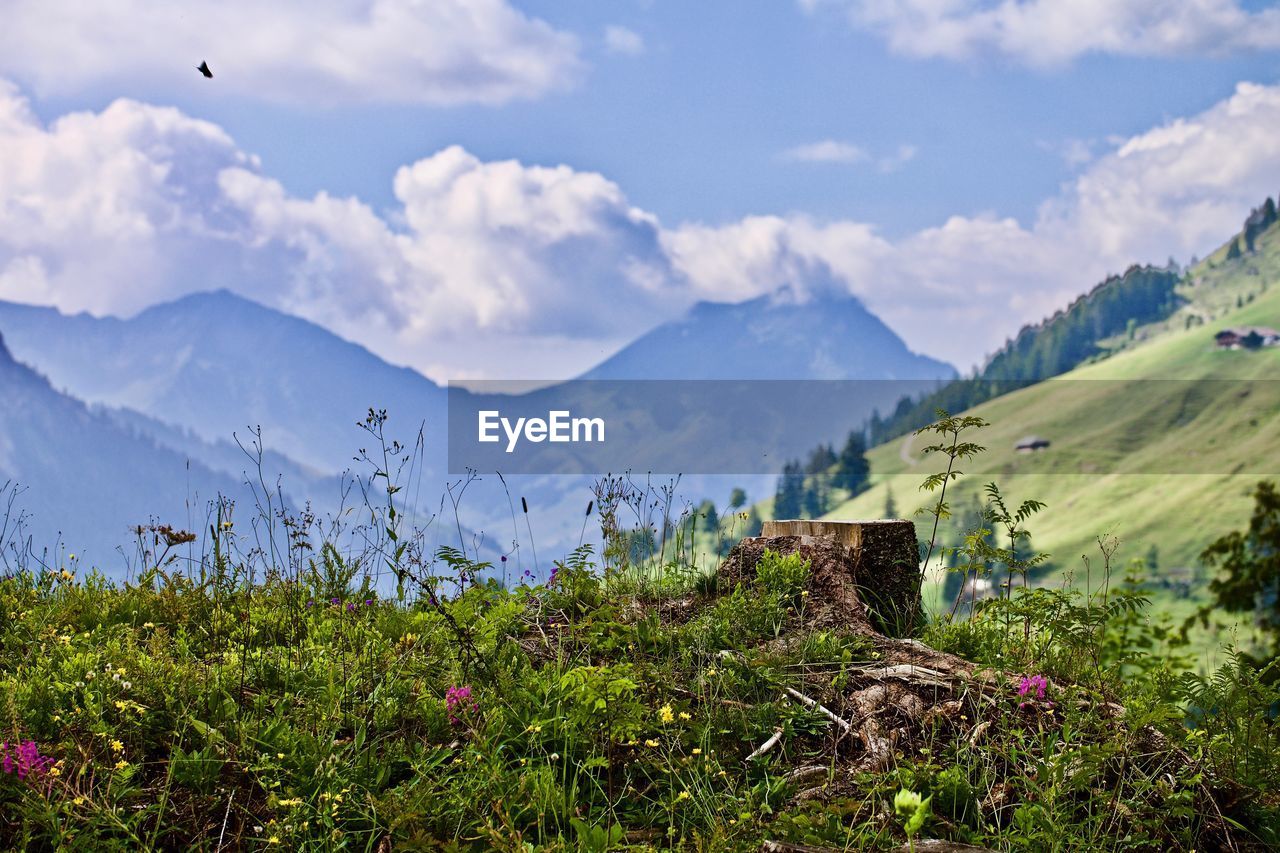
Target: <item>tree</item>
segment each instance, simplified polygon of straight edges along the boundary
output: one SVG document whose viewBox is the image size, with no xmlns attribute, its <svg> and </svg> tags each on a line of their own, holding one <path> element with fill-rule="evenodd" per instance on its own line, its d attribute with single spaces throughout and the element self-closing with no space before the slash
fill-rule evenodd
<svg viewBox="0 0 1280 853">
<path fill-rule="evenodd" d="M 886 500 L 884 510 L 884 517 L 887 519 L 893 519 L 897 518 L 898 512 L 891 485 L 886 487 Z"/>
<path fill-rule="evenodd" d="M 1213 599 L 1212 605 L 1201 609 L 1199 616 L 1206 625 L 1212 606 L 1234 613 L 1252 613 L 1256 625 L 1268 635 L 1271 646 L 1269 653 L 1272 657 L 1280 655 L 1280 492 L 1274 482 L 1263 481 L 1258 483 L 1254 493 L 1255 505 L 1247 531 L 1235 531 L 1219 538 L 1202 552 L 1201 559 L 1210 568 L 1220 569 L 1219 575 L 1209 583 L 1209 591 Z"/>
<path fill-rule="evenodd" d="M 825 474 L 837 462 L 837 458 L 830 444 L 818 446 L 812 451 L 804 472 L 809 476 Z"/>
<path fill-rule="evenodd" d="M 1226 260 L 1234 260 L 1240 258 L 1243 253 L 1240 247 L 1240 243 L 1239 239 L 1234 239 L 1231 243 L 1226 255 Z"/>
<path fill-rule="evenodd" d="M 735 511 L 746 505 L 747 499 L 747 494 L 741 487 L 735 487 L 731 493 L 728 504 L 730 511 Z"/>
<path fill-rule="evenodd" d="M 775 519 L 797 518 L 801 515 L 804 489 L 804 472 L 798 460 L 786 463 L 780 478 L 775 498 L 773 515 Z"/>
<path fill-rule="evenodd" d="M 837 463 L 834 485 L 848 490 L 852 496 L 860 493 L 867 488 L 870 474 L 870 466 L 865 457 L 866 443 L 860 431 L 851 431 L 838 458 Z"/>
</svg>

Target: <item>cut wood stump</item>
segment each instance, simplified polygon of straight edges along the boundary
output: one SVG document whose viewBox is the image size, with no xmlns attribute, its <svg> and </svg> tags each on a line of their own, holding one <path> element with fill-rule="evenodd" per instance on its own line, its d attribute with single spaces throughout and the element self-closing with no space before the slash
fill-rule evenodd
<svg viewBox="0 0 1280 853">
<path fill-rule="evenodd" d="M 783 554 L 798 553 L 812 564 L 810 584 L 821 600 L 809 602 L 819 606 L 814 615 L 822 621 L 844 622 L 850 627 L 865 627 L 888 636 L 907 635 L 920 612 L 919 590 L 920 586 L 919 549 L 914 524 L 908 520 L 838 521 L 781 520 L 765 522 L 760 536 L 745 539 L 732 549 L 719 571 L 723 579 L 732 583 L 754 577 L 756 565 L 766 549 Z"/>
</svg>

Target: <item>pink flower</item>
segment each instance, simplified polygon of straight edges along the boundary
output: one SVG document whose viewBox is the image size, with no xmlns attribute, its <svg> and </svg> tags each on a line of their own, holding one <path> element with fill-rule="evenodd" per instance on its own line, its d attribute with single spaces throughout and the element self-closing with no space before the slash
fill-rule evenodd
<svg viewBox="0 0 1280 853">
<path fill-rule="evenodd" d="M 53 763 L 49 757 L 41 755 L 36 743 L 31 739 L 17 744 L 11 749 L 8 743 L 0 743 L 0 768 L 6 774 L 16 774 L 20 780 L 25 780 L 30 776 L 34 778 L 44 773 Z"/>
<path fill-rule="evenodd" d="M 472 697 L 472 691 L 470 686 L 452 686 L 447 690 L 445 699 L 447 712 L 451 724 L 456 725 L 462 721 L 462 714 L 468 712 L 474 713 L 479 711 L 478 705 Z"/>
</svg>

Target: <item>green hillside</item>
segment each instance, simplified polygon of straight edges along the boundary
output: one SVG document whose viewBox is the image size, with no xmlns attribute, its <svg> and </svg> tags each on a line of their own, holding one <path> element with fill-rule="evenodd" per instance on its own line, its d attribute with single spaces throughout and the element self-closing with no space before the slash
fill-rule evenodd
<svg viewBox="0 0 1280 853">
<path fill-rule="evenodd" d="M 970 505 L 982 484 L 995 479 L 1013 499 L 1037 498 L 1049 506 L 1032 524 L 1035 548 L 1051 553 L 1056 578 L 1066 571 L 1082 582 L 1086 574 L 1081 555 L 1091 555 L 1095 581 L 1100 563 L 1096 538 L 1107 534 L 1121 540 L 1112 565 L 1147 556 L 1154 545 L 1159 556 L 1151 580 L 1170 591 L 1160 601 L 1174 615 L 1189 613 L 1194 605 L 1179 585 L 1198 586 L 1198 554 L 1212 539 L 1247 522 L 1254 483 L 1280 466 L 1280 394 L 1269 384 L 1247 388 L 1239 382 L 1185 383 L 1134 380 L 1235 380 L 1280 379 L 1280 347 L 1254 351 L 1217 349 L 1213 337 L 1220 328 L 1244 325 L 1280 326 L 1280 228 L 1271 227 L 1255 239 L 1255 252 L 1228 259 L 1229 243 L 1190 270 L 1177 289 L 1186 302 L 1169 318 L 1107 341 L 1110 355 L 1050 380 L 985 403 L 968 412 L 992 423 L 975 439 L 989 450 L 952 492 L 952 507 Z M 870 490 L 831 509 L 827 518 L 881 517 L 891 489 L 899 514 L 908 515 L 928 500 L 918 487 L 924 475 L 938 468 L 938 460 L 920 457 L 925 439 L 908 437 L 875 447 L 870 453 L 874 483 Z M 1016 453 L 1014 443 L 1028 434 L 1049 439 L 1049 449 L 1033 454 Z"/>
</svg>

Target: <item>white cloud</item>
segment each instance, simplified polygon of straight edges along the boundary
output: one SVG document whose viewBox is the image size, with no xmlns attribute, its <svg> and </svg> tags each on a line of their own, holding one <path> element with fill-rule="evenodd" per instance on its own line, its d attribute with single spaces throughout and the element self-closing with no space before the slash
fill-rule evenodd
<svg viewBox="0 0 1280 853">
<path fill-rule="evenodd" d="M 1058 65 L 1090 53 L 1142 56 L 1215 55 L 1280 47 L 1280 10 L 1271 8 L 1251 13 L 1236 0 L 1190 0 L 1174 3 L 1163 0 L 798 0 L 806 10 L 831 6 L 845 10 L 852 25 L 883 37 L 894 51 L 911 56 L 962 59 L 993 52 L 1032 65 Z"/>
<path fill-rule="evenodd" d="M 1000 345 L 1019 325 L 1045 317 L 1109 274 L 1121 272 L 1132 263 L 1162 263 L 1170 256 L 1204 255 L 1237 229 L 1250 208 L 1280 187 L 1280 87 L 1244 83 L 1230 97 L 1197 116 L 1176 120 L 1115 144 L 1042 205 L 1034 222 L 1026 224 L 992 215 L 958 216 L 894 242 L 878 239 L 873 229 L 848 223 L 816 224 L 804 218 L 765 218 L 766 228 L 751 220 L 717 228 L 698 226 L 684 229 L 686 244 L 671 239 L 678 267 L 704 290 L 740 297 L 777 279 L 780 271 L 826 270 L 897 330 L 915 348 L 967 367 Z"/>
<path fill-rule="evenodd" d="M 916 146 L 909 144 L 901 144 L 892 154 L 881 157 L 877 163 L 877 167 L 880 171 L 885 173 L 897 171 L 916 157 L 918 150 Z"/>
<path fill-rule="evenodd" d="M 25 82 L 39 92 L 61 94 L 83 90 L 118 91 L 123 87 L 164 95 L 201 86 L 208 91 L 319 105 L 354 102 L 387 102 L 428 104 L 495 103 L 538 96 L 571 84 L 581 70 L 577 39 L 515 9 L 504 0 L 350 0 L 310 3 L 285 0 L 210 0 L 176 3 L 166 0 L 119 0 L 90 4 L 75 0 L 8 0 L 0 33 L 0 72 Z M 192 68 L 207 59 L 216 77 L 206 82 Z"/>
<path fill-rule="evenodd" d="M 604 40 L 606 48 L 609 52 L 624 55 L 635 56 L 643 54 L 645 50 L 645 44 L 641 35 L 632 30 L 622 26 L 612 25 L 605 28 Z"/>
<path fill-rule="evenodd" d="M 736 301 L 783 289 L 800 299 L 831 293 L 855 293 L 919 350 L 969 366 L 1025 322 L 1038 320 L 1109 274 L 1135 263 L 1204 254 L 1237 228 L 1248 210 L 1280 185 L 1280 86 L 1241 84 L 1233 95 L 1206 111 L 1109 144 L 1026 223 L 992 214 L 954 216 L 939 225 L 890 241 L 868 223 L 817 220 L 800 214 L 749 217 L 731 223 L 665 223 L 629 202 L 623 189 L 602 175 L 560 166 L 484 161 L 454 146 L 400 168 L 393 183 L 397 204 L 386 214 L 353 197 L 294 197 L 218 126 L 173 110 L 121 99 L 98 113 L 71 113 L 44 127 L 14 87 L 0 80 L 0 298 L 123 315 L 188 292 L 223 287 L 324 324 L 395 362 L 414 365 L 435 377 L 553 378 L 577 373 L 656 322 L 676 316 L 697 299 Z"/>
<path fill-rule="evenodd" d="M 832 163 L 849 164 L 863 162 L 869 159 L 869 154 L 859 146 L 850 143 L 829 139 L 816 142 L 799 145 L 782 152 L 781 159 L 794 162 L 817 163 Z"/>
</svg>

